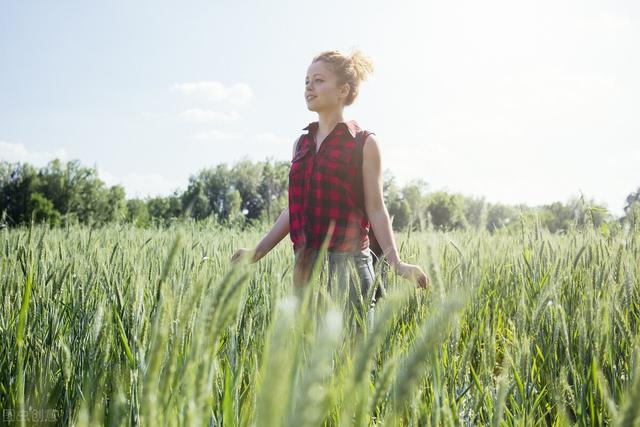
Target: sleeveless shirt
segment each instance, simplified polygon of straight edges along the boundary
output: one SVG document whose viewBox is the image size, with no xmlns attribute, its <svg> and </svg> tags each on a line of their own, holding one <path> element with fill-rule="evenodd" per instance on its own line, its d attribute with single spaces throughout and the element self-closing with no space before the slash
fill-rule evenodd
<svg viewBox="0 0 640 427">
<path fill-rule="evenodd" d="M 321 144 L 316 154 L 315 136 L 320 123 L 313 122 L 303 129 L 309 131 L 300 137 L 290 166 L 288 187 L 290 236 L 295 250 L 304 249 L 320 249 L 327 235 L 332 231 L 327 250 L 339 252 L 354 252 L 364 250 L 370 246 L 368 236 L 370 225 L 365 211 L 362 183 L 362 166 L 363 146 L 370 132 L 361 130 L 357 121 L 339 122 Z M 357 132 L 364 132 L 361 138 L 356 139 Z"/>
</svg>

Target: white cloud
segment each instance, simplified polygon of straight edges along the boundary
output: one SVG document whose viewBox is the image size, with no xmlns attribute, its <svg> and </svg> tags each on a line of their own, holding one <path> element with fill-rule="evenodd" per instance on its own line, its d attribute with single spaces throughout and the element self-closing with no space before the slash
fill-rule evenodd
<svg viewBox="0 0 640 427">
<path fill-rule="evenodd" d="M 239 135 L 229 133 L 218 130 L 209 130 L 211 131 L 200 132 L 195 134 L 194 138 L 199 140 L 216 141 L 224 141 L 235 140 L 239 139 Z"/>
<path fill-rule="evenodd" d="M 50 161 L 57 158 L 63 161 L 68 160 L 69 156 L 65 149 L 59 149 L 55 151 L 30 151 L 22 143 L 12 143 L 4 141 L 0 141 L 0 160 L 11 162 L 25 162 L 37 166 L 44 166 Z"/>
<path fill-rule="evenodd" d="M 149 196 L 167 195 L 184 186 L 184 182 L 180 181 L 169 179 L 159 174 L 148 174 L 132 173 L 119 177 L 112 174 L 107 171 L 98 168 L 98 176 L 107 186 L 122 185 L 125 189 L 127 198 L 143 198 Z"/>
<path fill-rule="evenodd" d="M 178 83 L 173 85 L 172 89 L 182 94 L 206 99 L 212 101 L 223 102 L 239 106 L 248 104 L 253 97 L 253 93 L 249 85 L 245 83 L 237 83 L 229 86 L 217 81 L 201 81 L 197 82 Z"/>
<path fill-rule="evenodd" d="M 198 109 L 189 109 L 179 114 L 179 117 L 184 120 L 190 122 L 201 123 L 213 121 L 234 121 L 239 119 L 240 115 L 235 111 L 228 113 L 214 111 L 210 110 Z"/>
</svg>

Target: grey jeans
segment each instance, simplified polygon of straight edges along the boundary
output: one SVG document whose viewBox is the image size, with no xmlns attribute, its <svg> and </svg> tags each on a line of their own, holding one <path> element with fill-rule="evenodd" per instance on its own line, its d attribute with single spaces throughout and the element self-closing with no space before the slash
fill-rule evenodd
<svg viewBox="0 0 640 427">
<path fill-rule="evenodd" d="M 321 260 L 316 267 L 321 269 L 321 276 L 326 273 L 328 277 L 327 284 L 329 294 L 340 302 L 348 301 L 350 306 L 360 307 L 362 315 L 366 311 L 370 327 L 373 322 L 373 314 L 376 301 L 376 294 L 374 286 L 382 286 L 376 283 L 371 250 L 367 248 L 361 251 L 353 252 L 327 252 L 325 259 Z M 319 251 L 311 249 L 297 251 L 295 255 L 294 268 L 294 283 L 298 286 L 309 279 L 311 268 L 318 259 Z"/>
</svg>

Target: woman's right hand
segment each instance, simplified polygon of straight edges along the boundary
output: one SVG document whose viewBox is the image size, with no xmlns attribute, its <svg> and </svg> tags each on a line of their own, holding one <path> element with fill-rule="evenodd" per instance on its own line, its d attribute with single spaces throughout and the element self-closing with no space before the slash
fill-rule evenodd
<svg viewBox="0 0 640 427">
<path fill-rule="evenodd" d="M 429 278 L 419 266 L 405 263 L 400 261 L 395 267 L 396 272 L 403 277 L 409 280 L 416 282 L 420 288 L 426 288 L 430 283 Z"/>
<path fill-rule="evenodd" d="M 254 251 L 244 248 L 240 248 L 232 255 L 231 262 L 235 264 L 248 257 L 250 257 L 250 262 L 253 263 L 254 261 L 253 259 Z"/>
</svg>

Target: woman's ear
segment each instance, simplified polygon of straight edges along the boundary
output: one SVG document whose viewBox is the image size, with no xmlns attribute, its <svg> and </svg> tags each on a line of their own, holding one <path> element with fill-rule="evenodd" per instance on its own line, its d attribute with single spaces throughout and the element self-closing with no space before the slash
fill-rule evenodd
<svg viewBox="0 0 640 427">
<path fill-rule="evenodd" d="M 345 84 L 341 85 L 339 92 L 341 97 L 345 98 L 345 100 L 348 96 L 350 92 L 350 84 L 348 83 L 343 83 Z"/>
</svg>

